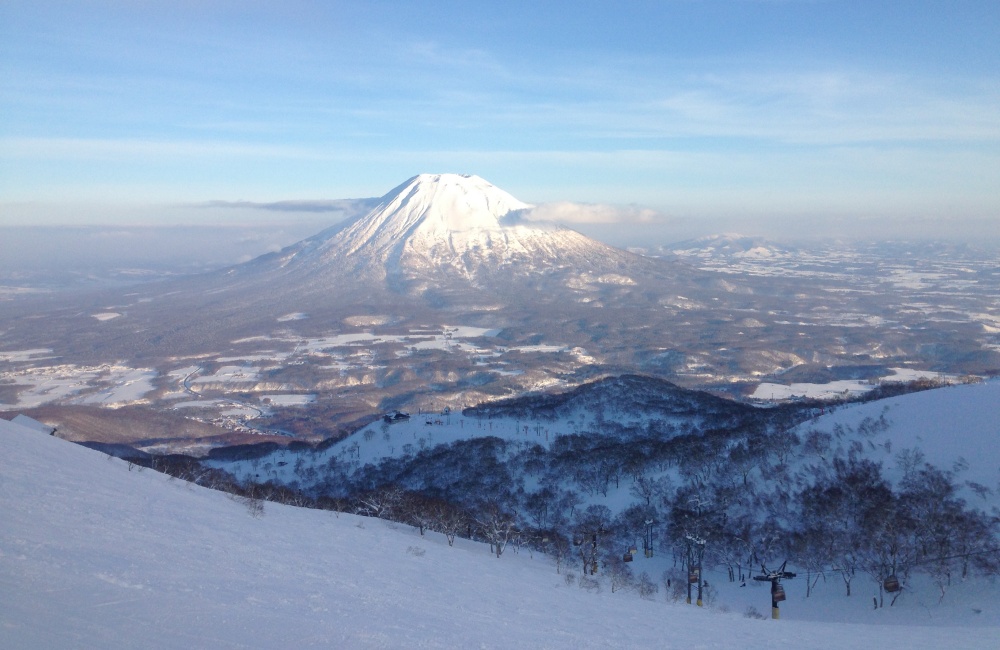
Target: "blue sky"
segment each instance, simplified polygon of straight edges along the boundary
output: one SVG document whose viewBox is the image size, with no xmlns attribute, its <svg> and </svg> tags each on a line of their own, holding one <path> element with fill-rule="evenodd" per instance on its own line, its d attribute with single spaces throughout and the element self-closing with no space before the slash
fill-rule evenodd
<svg viewBox="0 0 1000 650">
<path fill-rule="evenodd" d="M 335 2 L 63 2 L 3 0 L 0 17 L 0 224 L 184 218 L 178 207 L 212 200 L 261 202 L 379 196 L 419 172 L 476 173 L 525 201 L 597 204 L 601 209 L 558 212 L 564 219 L 632 222 L 707 219 L 823 218 L 856 223 L 971 220 L 980 229 L 1000 226 L 1000 1 L 862 2 L 711 0 L 611 2 Z"/>
</svg>

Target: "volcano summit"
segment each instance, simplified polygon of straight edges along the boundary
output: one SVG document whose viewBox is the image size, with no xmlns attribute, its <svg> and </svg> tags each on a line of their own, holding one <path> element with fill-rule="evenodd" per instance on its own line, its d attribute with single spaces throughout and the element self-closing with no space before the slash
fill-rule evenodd
<svg viewBox="0 0 1000 650">
<path fill-rule="evenodd" d="M 382 197 L 377 207 L 366 215 L 324 231 L 255 264 L 260 269 L 281 269 L 301 280 L 331 273 L 358 281 L 384 281 L 387 287 L 402 293 L 418 294 L 443 287 L 456 280 L 483 286 L 509 282 L 512 278 L 542 275 L 561 269 L 574 269 L 578 271 L 613 273 L 630 264 L 642 263 L 640 257 L 603 244 L 564 227 L 527 221 L 525 217 L 533 208 L 477 176 L 450 174 L 423 174 L 412 178 Z"/>
</svg>

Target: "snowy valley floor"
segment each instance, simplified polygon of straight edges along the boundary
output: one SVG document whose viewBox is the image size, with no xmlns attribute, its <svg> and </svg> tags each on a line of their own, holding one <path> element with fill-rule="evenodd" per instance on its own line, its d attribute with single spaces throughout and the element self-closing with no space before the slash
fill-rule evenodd
<svg viewBox="0 0 1000 650">
<path fill-rule="evenodd" d="M 568 584 L 549 558 L 523 551 L 493 558 L 482 545 L 459 540 L 453 549 L 438 535 L 421 536 L 410 527 L 348 515 L 267 504 L 260 519 L 228 496 L 155 473 L 59 439 L 11 428 L 0 432 L 0 648 L 576 648 L 861 648 L 995 648 L 1000 638 L 1000 588 L 985 581 L 954 586 L 939 605 L 936 593 L 901 598 L 896 607 L 872 611 L 866 578 L 858 576 L 858 596 L 847 600 L 833 581 L 806 604 L 803 585 L 790 582 L 780 621 L 747 619 L 742 614 L 748 602 L 768 613 L 766 588 L 739 588 L 715 579 L 720 588 L 715 610 L 668 602 L 662 589 L 653 601 L 640 599 L 634 592 L 612 593 L 606 583 L 597 594 Z"/>
</svg>

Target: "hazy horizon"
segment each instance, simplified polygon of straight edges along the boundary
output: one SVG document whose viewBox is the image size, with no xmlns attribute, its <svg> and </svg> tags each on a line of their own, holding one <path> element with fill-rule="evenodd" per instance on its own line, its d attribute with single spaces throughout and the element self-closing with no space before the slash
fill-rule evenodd
<svg viewBox="0 0 1000 650">
<path fill-rule="evenodd" d="M 265 221 L 219 221 L 200 224 L 111 223 L 105 224 L 0 226 L 0 285 L 58 287 L 114 281 L 134 282 L 172 275 L 204 272 L 248 261 L 256 257 L 279 250 L 318 233 L 345 218 L 342 212 L 297 213 L 276 211 Z M 936 231 L 936 224 L 914 220 L 897 228 L 882 223 L 879 237 L 870 229 L 861 234 L 839 228 L 833 219 L 822 225 L 814 221 L 774 220 L 766 227 L 747 229 L 750 224 L 719 220 L 675 220 L 671 222 L 638 224 L 628 230 L 615 223 L 582 223 L 569 225 L 583 234 L 616 247 L 647 251 L 711 235 L 738 234 L 781 246 L 819 247 L 841 243 L 904 241 L 913 243 L 940 242 L 969 246 L 982 251 L 1000 251 L 1000 234 L 972 223 L 965 231 L 952 227 L 946 238 Z"/>
</svg>

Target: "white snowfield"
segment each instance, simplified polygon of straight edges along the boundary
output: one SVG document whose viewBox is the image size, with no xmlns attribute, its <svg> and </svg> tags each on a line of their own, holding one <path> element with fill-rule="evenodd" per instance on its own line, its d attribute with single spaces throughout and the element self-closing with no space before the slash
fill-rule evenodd
<svg viewBox="0 0 1000 650">
<path fill-rule="evenodd" d="M 72 364 L 5 369 L 0 372 L 0 383 L 16 384 L 19 389 L 13 404 L 0 403 L 0 409 L 27 409 L 54 402 L 97 405 L 113 408 L 125 405 L 144 402 L 146 395 L 154 389 L 153 382 L 157 374 L 155 370 L 147 368 L 133 368 L 116 363 L 91 366 L 80 366 Z M 25 361 L 33 351 L 6 353 L 18 361 Z"/>
<path fill-rule="evenodd" d="M 666 601 L 662 592 L 653 600 L 643 600 L 632 592 L 588 591 L 567 584 L 547 557 L 509 551 L 498 560 L 480 544 L 458 541 L 453 549 L 432 533 L 423 538 L 410 527 L 342 514 L 266 504 L 262 518 L 253 518 L 244 505 L 222 494 L 158 474 L 18 425 L 0 421 L 0 649 L 141 648 L 528 648 L 877 648 L 888 649 L 997 648 L 996 588 L 979 592 L 987 625 L 950 626 L 949 608 L 922 608 L 923 625 L 909 626 L 761 620 Z M 914 611 L 887 608 L 868 614 L 886 622 L 913 622 Z M 948 592 L 968 611 L 970 593 Z M 782 608 L 794 612 L 802 596 L 791 595 Z"/>
<path fill-rule="evenodd" d="M 782 401 L 800 397 L 812 399 L 827 400 L 841 399 L 848 396 L 855 397 L 873 390 L 877 384 L 866 380 L 837 380 L 822 384 L 808 383 L 794 383 L 789 385 L 766 382 L 759 384 L 750 398 L 764 401 Z M 956 378 L 943 373 L 903 368 L 891 368 L 891 375 L 879 378 L 878 382 L 889 383 L 902 383 L 915 381 L 921 379 L 938 379 L 947 380 Z"/>
<path fill-rule="evenodd" d="M 802 435 L 813 429 L 829 432 L 842 428 L 856 431 L 862 428 L 865 421 L 872 422 L 880 420 L 886 424 L 864 437 L 867 457 L 883 464 L 885 478 L 896 482 L 902 475 L 897 456 L 903 450 L 918 450 L 927 460 L 943 470 L 953 471 L 959 495 L 972 507 L 988 512 L 1000 507 L 1000 397 L 1000 380 L 995 379 L 979 383 L 949 386 L 870 402 L 839 407 L 800 426 L 797 432 Z M 969 482 L 989 488 L 989 494 L 977 495 L 968 489 Z"/>
</svg>

